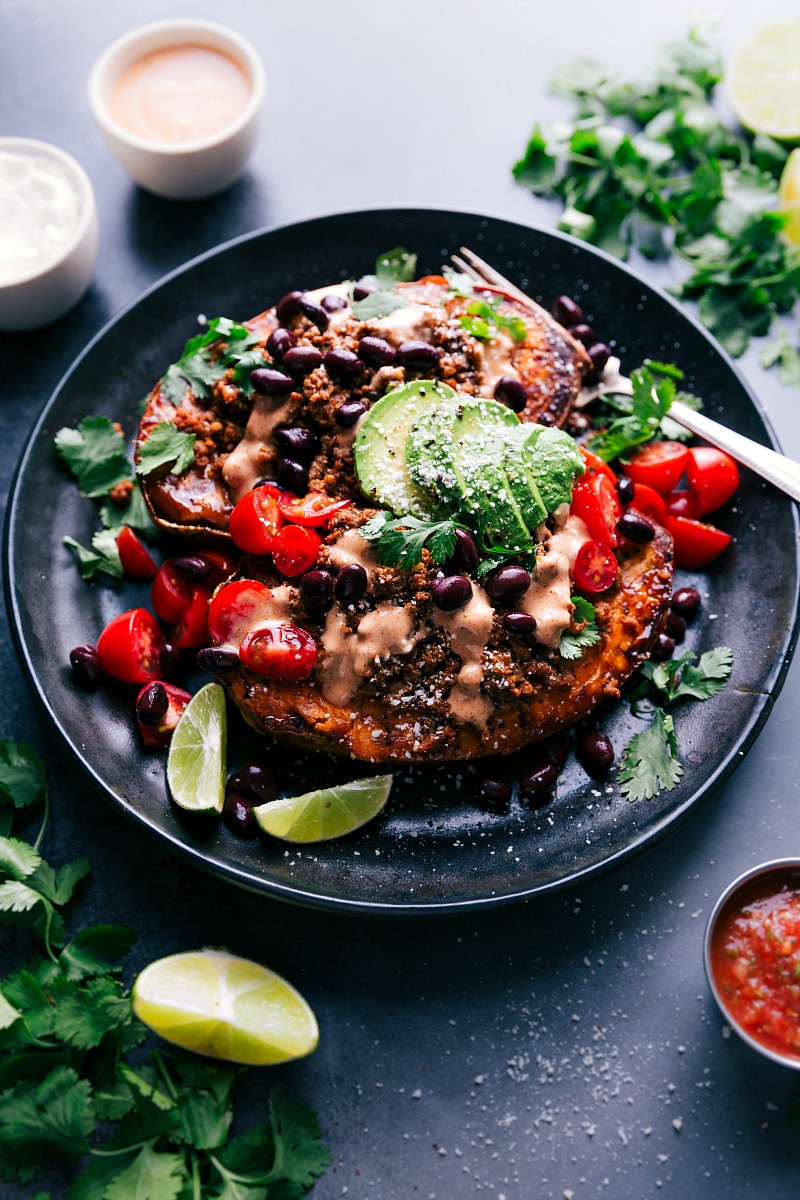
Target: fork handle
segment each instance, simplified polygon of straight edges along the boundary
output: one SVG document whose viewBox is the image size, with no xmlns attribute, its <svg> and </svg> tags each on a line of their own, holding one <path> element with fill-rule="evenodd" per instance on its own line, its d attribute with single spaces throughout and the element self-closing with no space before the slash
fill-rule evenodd
<svg viewBox="0 0 800 1200">
<path fill-rule="evenodd" d="M 728 453 L 739 462 L 753 470 L 800 504 L 800 464 L 733 431 L 676 400 L 669 409 L 669 416 L 679 424 L 718 448 Z"/>
</svg>

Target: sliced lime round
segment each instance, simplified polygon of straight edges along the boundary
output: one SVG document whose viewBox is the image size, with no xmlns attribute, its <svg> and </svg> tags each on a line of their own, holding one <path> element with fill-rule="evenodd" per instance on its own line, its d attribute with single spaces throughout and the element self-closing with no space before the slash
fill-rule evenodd
<svg viewBox="0 0 800 1200">
<path fill-rule="evenodd" d="M 385 806 L 392 786 L 393 775 L 367 777 L 337 787 L 327 788 L 267 803 L 253 809 L 261 830 L 273 836 L 294 843 L 308 843 L 338 838 L 350 833 L 375 817 Z"/>
<path fill-rule="evenodd" d="M 800 17 L 762 28 L 741 47 L 732 64 L 726 84 L 731 105 L 742 124 L 756 133 L 763 133 L 778 139 L 794 140 L 800 137 Z"/>
<path fill-rule="evenodd" d="M 181 808 L 198 813 L 221 812 L 224 804 L 226 768 L 226 711 L 224 690 L 220 684 L 209 683 L 194 695 L 182 715 L 172 735 L 167 763 L 167 781 L 173 799 Z"/>
<path fill-rule="evenodd" d="M 264 966 L 222 951 L 204 950 L 173 955 L 153 962 L 142 971 L 135 982 L 132 993 L 133 1009 L 141 1021 L 166 1040 L 206 1056 L 252 1065 L 280 1063 L 310 1054 L 317 1046 L 319 1033 L 316 1019 L 308 1003 L 288 982 Z"/>
</svg>

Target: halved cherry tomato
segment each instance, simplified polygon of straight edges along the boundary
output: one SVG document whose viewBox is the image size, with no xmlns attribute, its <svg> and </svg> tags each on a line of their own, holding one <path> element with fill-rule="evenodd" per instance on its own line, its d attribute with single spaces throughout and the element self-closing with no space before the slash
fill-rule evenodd
<svg viewBox="0 0 800 1200">
<path fill-rule="evenodd" d="M 633 453 L 630 460 L 626 462 L 626 473 L 637 483 L 646 484 L 662 495 L 671 491 L 678 483 L 686 467 L 689 452 L 687 447 L 679 442 L 669 441 L 649 443 Z"/>
<path fill-rule="evenodd" d="M 272 555 L 275 566 L 282 574 L 291 577 L 304 573 L 316 562 L 322 542 L 320 537 L 313 530 L 293 525 L 288 525 L 281 528 L 276 534 L 272 543 Z"/>
<path fill-rule="evenodd" d="M 129 578 L 137 580 L 152 580 L 156 574 L 158 567 L 149 552 L 135 533 L 129 526 L 123 526 L 116 539 L 117 546 L 124 573 Z"/>
<path fill-rule="evenodd" d="M 251 490 L 234 508 L 229 519 L 229 530 L 236 545 L 242 550 L 248 553 L 264 555 L 271 552 L 273 540 L 279 528 L 285 524 L 285 519 L 279 508 L 279 503 L 284 493 L 275 484 L 267 483 Z"/>
<path fill-rule="evenodd" d="M 97 647 L 103 671 L 114 678 L 127 682 L 140 684 L 158 679 L 162 673 L 161 656 L 165 643 L 161 630 L 152 614 L 144 608 L 136 608 L 125 612 L 112 619 L 99 636 Z"/>
<path fill-rule="evenodd" d="M 160 619 L 171 624 L 178 622 L 191 604 L 194 592 L 198 585 L 175 572 L 174 565 L 177 559 L 173 556 L 167 559 L 158 570 L 151 587 L 151 601 L 153 609 Z"/>
<path fill-rule="evenodd" d="M 207 620 L 209 604 L 212 593 L 207 587 L 196 585 L 189 605 L 185 608 L 173 627 L 170 638 L 171 644 L 180 649 L 199 648 L 208 642 Z"/>
<path fill-rule="evenodd" d="M 247 633 L 240 648 L 240 658 L 250 669 L 267 678 L 294 681 L 308 678 L 314 667 L 317 655 L 315 639 L 304 630 L 287 622 L 275 621 Z"/>
<path fill-rule="evenodd" d="M 678 517 L 683 517 L 695 520 L 701 516 L 699 504 L 694 494 L 687 490 L 675 490 L 665 495 L 664 500 L 668 514 Z"/>
<path fill-rule="evenodd" d="M 348 499 L 336 500 L 321 493 L 309 493 L 306 497 L 300 498 L 290 493 L 284 493 L 279 502 L 279 510 L 287 520 L 296 525 L 307 527 L 314 527 L 322 525 L 336 512 L 349 506 L 352 502 Z"/>
<path fill-rule="evenodd" d="M 606 474 L 614 485 L 617 481 L 617 476 L 610 466 L 600 457 L 585 447 L 581 447 L 581 452 L 584 458 L 586 465 L 586 475 L 599 474 Z"/>
<path fill-rule="evenodd" d="M 605 472 L 593 475 L 586 475 L 578 480 L 573 490 L 570 512 L 583 520 L 592 539 L 614 548 L 622 544 L 622 539 L 616 530 L 616 525 L 623 512 L 623 508 L 613 484 Z"/>
<path fill-rule="evenodd" d="M 702 515 L 716 510 L 732 497 L 739 485 L 739 472 L 735 460 L 719 449 L 706 446 L 689 449 L 686 472 L 689 485 L 698 503 Z"/>
<path fill-rule="evenodd" d="M 617 560 L 609 547 L 598 541 L 588 541 L 583 544 L 578 551 L 573 567 L 572 576 L 574 583 L 580 591 L 595 594 L 607 590 L 615 582 L 618 567 Z"/>
<path fill-rule="evenodd" d="M 675 562 L 678 567 L 686 569 L 695 569 L 706 565 L 718 556 L 732 541 L 732 536 L 710 524 L 682 517 L 676 517 L 668 514 L 663 524 L 673 536 L 675 551 Z"/>
<path fill-rule="evenodd" d="M 184 710 L 191 699 L 191 694 L 176 686 L 160 680 L 161 686 L 166 690 L 168 701 L 168 709 L 161 721 L 154 727 L 138 722 L 140 734 L 145 745 L 150 748 L 160 748 L 168 745 L 173 731 Z M 148 682 L 141 688 L 136 700 L 137 708 L 140 699 L 150 685 Z"/>
<path fill-rule="evenodd" d="M 662 524 L 667 511 L 664 499 L 652 488 L 646 484 L 634 483 L 634 497 L 632 501 L 632 506 L 644 515 Z"/>
<path fill-rule="evenodd" d="M 267 585 L 255 580 L 241 579 L 222 585 L 215 593 L 208 608 L 207 619 L 208 631 L 212 640 L 217 644 L 239 644 L 247 631 L 256 623 L 262 623 L 268 620 L 273 608 L 273 593 Z"/>
</svg>

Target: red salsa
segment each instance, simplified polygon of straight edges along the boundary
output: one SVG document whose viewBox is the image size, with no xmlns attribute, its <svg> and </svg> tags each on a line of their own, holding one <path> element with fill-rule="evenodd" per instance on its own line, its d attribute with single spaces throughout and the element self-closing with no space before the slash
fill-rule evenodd
<svg viewBox="0 0 800 1200">
<path fill-rule="evenodd" d="M 800 1060 L 800 871 L 757 878 L 736 892 L 725 905 L 716 921 L 710 949 L 711 969 L 720 997 L 733 1022 L 758 1043 L 775 1053 Z"/>
</svg>

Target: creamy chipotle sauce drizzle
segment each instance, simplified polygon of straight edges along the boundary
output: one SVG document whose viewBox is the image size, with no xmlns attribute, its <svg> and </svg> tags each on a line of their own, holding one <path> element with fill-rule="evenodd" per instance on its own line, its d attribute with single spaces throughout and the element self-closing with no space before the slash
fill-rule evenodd
<svg viewBox="0 0 800 1200">
<path fill-rule="evenodd" d="M 244 436 L 229 455 L 222 469 L 222 475 L 229 489 L 234 503 L 243 498 L 263 475 L 265 465 L 272 459 L 272 447 L 268 444 L 273 432 L 285 420 L 289 402 L 284 398 L 257 396 L 248 420 Z"/>
<path fill-rule="evenodd" d="M 557 513 L 557 528 L 551 532 L 543 554 L 537 560 L 537 569 L 530 588 L 520 600 L 518 609 L 534 616 L 536 620 L 536 640 L 550 649 L 556 649 L 563 633 L 570 624 L 572 609 L 570 590 L 570 573 L 580 546 L 590 538 L 583 520 L 569 515 L 566 504 Z"/>
<path fill-rule="evenodd" d="M 335 606 L 329 611 L 321 640 L 325 653 L 319 670 L 324 698 L 339 707 L 345 706 L 357 690 L 361 679 L 366 678 L 377 661 L 396 655 L 409 654 L 423 635 L 423 630 L 415 630 L 416 611 L 410 604 L 400 607 L 383 602 L 362 618 L 355 633 L 348 628 L 343 612 Z"/>
<path fill-rule="evenodd" d="M 448 708 L 455 720 L 485 728 L 493 706 L 490 700 L 480 689 L 483 678 L 483 654 L 491 633 L 494 611 L 484 590 L 474 583 L 472 598 L 461 608 L 451 613 L 435 610 L 435 620 L 449 635 L 451 649 L 463 662 L 448 699 Z"/>
</svg>

